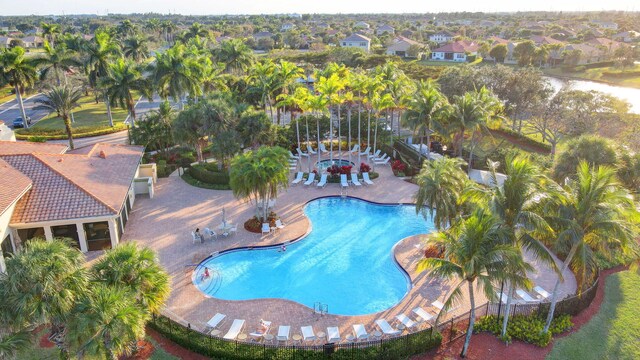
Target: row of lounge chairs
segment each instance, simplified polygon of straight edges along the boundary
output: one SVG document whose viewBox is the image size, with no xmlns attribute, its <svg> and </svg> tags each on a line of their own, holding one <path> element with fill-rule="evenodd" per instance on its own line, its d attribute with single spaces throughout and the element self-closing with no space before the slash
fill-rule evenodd
<svg viewBox="0 0 640 360">
<path fill-rule="evenodd" d="M 303 182 L 304 172 L 298 172 L 290 185 L 294 186 L 301 183 L 305 186 L 309 186 L 315 182 L 316 177 L 316 173 L 309 173 L 307 180 Z M 371 180 L 368 172 L 362 172 L 362 182 L 358 179 L 358 175 L 355 173 L 351 173 L 351 184 L 356 187 L 360 187 L 364 184 L 365 185 L 371 185 L 375 184 Z M 320 179 L 315 186 L 319 188 L 323 188 L 326 186 L 328 178 L 328 174 L 323 174 Z M 341 174 L 341 187 L 348 187 L 349 185 L 347 174 Z"/>
<path fill-rule="evenodd" d="M 277 219 L 275 222 L 275 227 L 272 229 L 269 223 L 262 223 L 261 233 L 264 235 L 264 234 L 268 234 L 272 232 L 272 230 L 279 230 L 284 228 L 286 226 L 282 223 L 281 219 Z"/>
<path fill-rule="evenodd" d="M 513 299 L 513 303 L 517 304 L 521 304 L 541 302 L 546 300 L 550 298 L 551 294 L 543 288 L 539 286 L 535 286 L 532 290 L 536 293 L 535 297 L 530 294 L 522 289 L 517 289 L 516 294 L 520 299 Z M 499 301 L 506 305 L 508 297 L 507 294 L 496 291 Z"/>
<path fill-rule="evenodd" d="M 306 154 L 300 147 L 296 148 L 296 154 L 289 152 L 290 158 L 294 159 L 299 160 L 303 157 L 307 157 L 317 154 L 317 151 L 313 149 L 310 145 L 308 145 Z M 364 151 L 360 152 L 360 146 L 356 144 L 351 150 L 347 149 L 347 152 L 356 155 L 363 155 L 361 156 L 369 155 L 372 147 L 367 147 Z M 321 154 L 329 153 L 329 151 L 322 142 L 318 148 Z"/>
</svg>

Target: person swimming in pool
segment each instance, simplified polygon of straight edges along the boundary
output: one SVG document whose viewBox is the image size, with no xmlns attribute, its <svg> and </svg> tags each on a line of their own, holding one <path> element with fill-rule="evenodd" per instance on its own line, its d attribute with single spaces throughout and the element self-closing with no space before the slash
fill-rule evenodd
<svg viewBox="0 0 640 360">
<path fill-rule="evenodd" d="M 204 280 L 209 278 L 210 277 L 210 273 L 208 267 L 205 267 L 205 269 L 202 274 L 201 277 L 200 281 L 204 281 Z"/>
<path fill-rule="evenodd" d="M 278 251 L 279 252 L 286 252 L 286 246 L 284 245 L 282 245 Z"/>
</svg>

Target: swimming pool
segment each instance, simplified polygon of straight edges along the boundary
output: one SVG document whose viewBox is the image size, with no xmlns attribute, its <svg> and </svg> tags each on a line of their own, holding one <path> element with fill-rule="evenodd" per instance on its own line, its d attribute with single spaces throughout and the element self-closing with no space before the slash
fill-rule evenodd
<svg viewBox="0 0 640 360">
<path fill-rule="evenodd" d="M 338 165 L 339 167 L 346 166 L 355 166 L 355 164 L 354 163 L 347 160 L 341 159 L 336 159 L 332 160 L 326 159 L 318 162 L 316 162 L 315 166 L 321 171 L 325 171 L 325 170 L 333 165 Z"/>
<path fill-rule="evenodd" d="M 402 239 L 412 235 L 428 233 L 433 230 L 433 223 L 416 214 L 414 205 L 380 205 L 353 198 L 326 197 L 310 201 L 304 208 L 304 212 L 311 222 L 312 230 L 306 237 L 287 246 L 285 252 L 279 252 L 279 247 L 249 250 L 245 249 L 230 251 L 204 261 L 197 267 L 193 277 L 195 285 L 206 294 L 216 298 L 228 300 L 244 300 L 262 298 L 278 298 L 291 300 L 313 308 L 315 303 L 327 304 L 329 314 L 356 315 L 369 314 L 385 310 L 397 304 L 410 289 L 410 278 L 396 263 L 392 253 L 393 246 Z M 201 281 L 201 275 L 205 267 L 211 268 L 212 278 Z"/>
</svg>

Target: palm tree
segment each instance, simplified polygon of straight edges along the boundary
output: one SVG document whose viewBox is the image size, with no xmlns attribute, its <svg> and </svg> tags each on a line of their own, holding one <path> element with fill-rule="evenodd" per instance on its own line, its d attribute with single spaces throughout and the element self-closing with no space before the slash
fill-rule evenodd
<svg viewBox="0 0 640 360">
<path fill-rule="evenodd" d="M 607 166 L 591 167 L 582 160 L 577 167 L 577 178 L 565 186 L 562 200 L 554 211 L 546 218 L 557 231 L 553 248 L 555 252 L 566 255 L 560 270 L 562 274 L 570 266 L 579 280 L 579 289 L 593 278 L 597 270 L 595 251 L 609 256 L 614 251 L 633 252 L 637 253 L 636 237 L 638 232 L 639 215 L 632 195 L 616 178 L 616 170 Z M 554 313 L 560 285 L 564 280 L 558 276 L 553 292 L 549 311 L 543 332 L 548 332 Z"/>
<path fill-rule="evenodd" d="M 117 42 L 113 39 L 109 33 L 105 32 L 97 32 L 92 40 L 86 43 L 84 51 L 86 55 L 85 62 L 85 68 L 87 72 L 90 86 L 94 89 L 98 88 L 99 79 L 107 75 L 112 58 L 120 53 L 120 48 Z M 113 127 L 113 119 L 111 113 L 111 108 L 110 101 L 104 93 L 105 101 L 110 126 Z"/>
<path fill-rule="evenodd" d="M 177 28 L 177 27 L 173 22 L 169 20 L 164 20 L 160 25 L 161 30 L 164 34 L 164 41 L 169 42 L 173 40 L 173 33 Z"/>
<path fill-rule="evenodd" d="M 154 110 L 146 114 L 144 121 L 137 122 L 131 129 L 131 143 L 141 145 L 150 150 L 156 149 L 164 153 L 170 146 L 174 144 L 172 135 L 171 124 L 175 116 L 173 109 L 168 101 L 163 101 L 160 105 L 158 110 Z"/>
<path fill-rule="evenodd" d="M 137 27 L 128 19 L 124 19 L 116 28 L 116 32 L 119 38 L 123 39 L 128 37 L 135 36 L 137 32 Z"/>
<path fill-rule="evenodd" d="M 256 204 L 256 216 L 263 222 L 267 221 L 268 211 L 268 201 L 276 198 L 280 189 L 286 189 L 289 183 L 288 178 L 289 171 L 288 166 L 288 151 L 279 147 L 264 147 L 264 146 L 255 151 L 249 151 L 235 157 L 230 168 L 230 183 L 234 196 L 241 199 L 255 200 Z"/>
<path fill-rule="evenodd" d="M 0 359 L 11 359 L 15 358 L 16 354 L 22 350 L 29 348 L 31 345 L 31 337 L 29 331 L 23 331 L 19 332 L 13 333 L 0 334 Z"/>
<path fill-rule="evenodd" d="M 268 59 L 264 61 L 256 63 L 251 69 L 249 79 L 252 85 L 252 90 L 260 94 L 261 100 L 261 104 L 265 112 L 266 112 L 268 104 L 272 123 L 274 118 L 272 97 L 274 90 L 274 84 L 275 80 L 274 75 L 275 69 L 275 65 L 272 60 Z"/>
<path fill-rule="evenodd" d="M 426 258 L 419 261 L 418 266 L 419 271 L 428 271 L 429 275 L 449 279 L 455 279 L 456 283 L 451 290 L 440 315 L 462 300 L 463 296 L 463 285 L 467 283 L 469 300 L 471 308 L 468 327 L 464 345 L 461 352 L 461 357 L 465 357 L 468 349 L 475 322 L 475 299 L 474 282 L 478 291 L 484 294 L 489 300 L 495 298 L 492 284 L 508 276 L 506 269 L 520 268 L 519 274 L 534 269 L 522 260 L 519 249 L 511 245 L 506 245 L 508 234 L 499 220 L 486 211 L 478 209 L 468 218 L 455 223 L 450 229 L 444 232 L 440 232 L 429 238 L 427 244 L 444 250 L 444 258 Z"/>
<path fill-rule="evenodd" d="M 132 125 L 135 125 L 136 118 L 135 107 L 135 101 L 131 91 L 138 91 L 147 96 L 151 102 L 152 94 L 149 83 L 142 75 L 135 63 L 123 59 L 119 59 L 110 65 L 107 75 L 102 77 L 99 85 L 104 91 L 107 97 L 110 101 L 111 106 L 119 105 L 122 109 L 127 109 L 132 120 Z"/>
<path fill-rule="evenodd" d="M 203 117 L 200 109 L 196 107 L 189 107 L 178 114 L 172 125 L 172 131 L 174 139 L 179 143 L 186 144 L 192 146 L 196 149 L 197 158 L 199 162 L 204 162 L 203 149 L 208 143 L 207 137 L 209 134 L 209 129 L 206 119 Z"/>
<path fill-rule="evenodd" d="M 135 302 L 131 301 L 131 291 L 125 287 L 111 286 L 97 282 L 93 284 L 86 297 L 82 297 L 74 309 L 76 315 L 69 321 L 67 337 L 72 349 L 76 350 L 80 357 L 88 356 L 103 356 L 107 359 L 117 359 L 120 355 L 127 354 L 131 348 L 131 343 L 143 337 L 145 332 L 145 325 L 150 316 L 141 309 Z"/>
<path fill-rule="evenodd" d="M 140 36 L 134 36 L 126 39 L 123 44 L 123 55 L 128 58 L 138 63 L 139 63 L 147 59 L 149 55 L 148 42 L 147 38 Z"/>
<path fill-rule="evenodd" d="M 225 70 L 229 73 L 238 73 L 246 71 L 253 64 L 254 60 L 253 51 L 240 39 L 231 39 L 222 42 L 218 48 L 214 49 L 213 54 L 216 60 L 225 64 Z"/>
<path fill-rule="evenodd" d="M 68 138 L 70 148 L 74 149 L 72 129 L 71 126 L 70 116 L 73 109 L 80 106 L 79 101 L 83 97 L 83 93 L 80 88 L 67 85 L 57 86 L 48 91 L 44 92 L 44 98 L 40 98 L 35 100 L 38 105 L 34 108 L 37 110 L 45 110 L 49 112 L 56 112 L 63 120 Z"/>
<path fill-rule="evenodd" d="M 11 310 L 13 317 L 12 322 L 13 326 L 24 328 L 48 324 L 51 329 L 50 339 L 56 344 L 64 356 L 67 350 L 63 337 L 65 326 L 79 297 L 86 291 L 88 283 L 84 266 L 84 255 L 77 249 L 71 246 L 69 242 L 63 239 L 55 239 L 51 241 L 46 241 L 42 239 L 32 239 L 12 257 L 6 259 L 6 273 L 0 275 L 0 293 L 4 307 Z"/>
<path fill-rule="evenodd" d="M 52 44 L 52 47 L 55 43 L 55 37 L 61 33 L 60 25 L 59 24 L 51 23 L 47 23 L 41 22 L 42 33 L 47 40 Z"/>
<path fill-rule="evenodd" d="M 408 110 L 405 114 L 405 121 L 411 121 L 417 125 L 417 129 L 421 129 L 423 133 L 426 133 L 427 142 L 426 147 L 430 153 L 430 138 L 432 130 L 432 121 L 441 118 L 445 115 L 449 105 L 445 96 L 440 92 L 438 83 L 430 79 L 426 81 L 420 81 L 417 85 L 417 90 L 411 99 L 408 105 Z M 420 138 L 420 147 L 422 150 L 423 140 L 422 135 Z"/>
<path fill-rule="evenodd" d="M 274 91 L 280 95 L 286 95 L 292 93 L 296 84 L 296 80 L 304 77 L 304 70 L 293 63 L 282 60 L 281 59 L 279 63 L 275 64 L 274 77 Z M 280 112 L 278 107 L 277 115 L 278 125 L 280 122 Z M 284 109 L 285 115 L 287 110 L 285 105 Z"/>
<path fill-rule="evenodd" d="M 202 86 L 203 66 L 198 59 L 187 54 L 185 45 L 177 44 L 163 53 L 156 54 L 156 61 L 152 68 L 152 78 L 156 88 L 161 97 L 166 99 L 170 96 L 183 108 L 182 99 L 187 93 L 194 97 L 202 95 Z"/>
<path fill-rule="evenodd" d="M 318 82 L 317 80 L 316 88 L 319 93 L 325 100 L 328 107 L 330 124 L 329 137 L 330 135 L 330 160 L 333 161 L 333 137 L 334 133 L 331 107 L 334 105 L 340 106 L 342 99 L 339 94 L 345 87 L 344 78 L 340 78 L 337 73 L 334 73 L 329 77 L 320 76 Z"/>
<path fill-rule="evenodd" d="M 49 72 L 53 71 L 58 86 L 61 84 L 60 71 L 62 71 L 66 82 L 66 72 L 70 71 L 72 67 L 81 65 L 81 61 L 77 58 L 73 52 L 69 51 L 64 43 L 60 43 L 55 47 L 51 46 L 48 42 L 45 41 L 44 46 L 44 56 L 38 57 L 35 61 L 38 65 L 42 66 L 41 73 L 42 78 L 46 77 Z"/>
<path fill-rule="evenodd" d="M 416 213 L 422 212 L 425 217 L 427 213 L 422 210 L 428 210 L 432 220 L 438 230 L 444 229 L 455 222 L 462 215 L 462 192 L 467 186 L 469 180 L 467 175 L 462 169 L 465 163 L 461 158 L 446 158 L 428 161 L 424 163 L 423 167 L 416 178 L 416 182 L 419 187 L 415 196 L 416 200 Z"/>
<path fill-rule="evenodd" d="M 190 39 L 198 37 L 203 38 L 208 38 L 210 34 L 208 30 L 201 24 L 197 22 L 194 22 L 185 32 L 182 37 L 182 40 L 186 42 Z"/>
<path fill-rule="evenodd" d="M 33 85 L 37 78 L 37 71 L 33 60 L 25 57 L 25 50 L 18 46 L 11 49 L 5 49 L 0 52 L 0 82 L 8 83 L 13 86 L 24 123 L 24 127 L 28 127 L 29 122 L 25 112 L 22 94 L 26 88 Z"/>
<path fill-rule="evenodd" d="M 373 151 L 377 151 L 378 126 L 381 113 L 388 110 L 394 108 L 395 104 L 393 97 L 388 93 L 385 93 L 380 96 L 379 97 L 376 93 L 372 99 L 372 108 L 375 115 L 374 122 L 375 120 Z"/>
</svg>

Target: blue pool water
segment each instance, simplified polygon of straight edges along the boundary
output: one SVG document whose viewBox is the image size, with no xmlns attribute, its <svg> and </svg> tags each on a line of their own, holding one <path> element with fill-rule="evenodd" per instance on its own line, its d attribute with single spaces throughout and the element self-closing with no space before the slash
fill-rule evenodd
<svg viewBox="0 0 640 360">
<path fill-rule="evenodd" d="M 317 167 L 320 172 L 326 171 L 325 170 L 335 164 L 341 167 L 344 166 L 355 166 L 355 164 L 354 163 L 347 160 L 340 159 L 328 160 L 330 159 L 326 159 L 318 162 L 316 162 L 316 169 Z"/>
<path fill-rule="evenodd" d="M 195 269 L 194 283 L 201 291 L 213 297 L 228 300 L 243 300 L 261 298 L 279 298 L 292 300 L 312 308 L 316 302 L 327 304 L 329 313 L 343 315 L 362 315 L 386 310 L 400 301 L 410 288 L 409 278 L 393 259 L 392 247 L 403 238 L 413 235 L 429 233 L 433 230 L 433 223 L 416 214 L 414 205 L 379 205 L 352 198 L 328 197 L 310 201 L 303 210 L 312 223 L 312 231 L 303 239 L 287 246 L 285 252 L 280 252 L 278 247 L 262 249 L 232 251 L 206 260 Z M 208 279 L 200 280 L 204 267 L 208 267 L 212 276 Z"/>
</svg>

